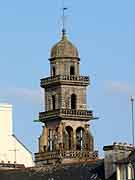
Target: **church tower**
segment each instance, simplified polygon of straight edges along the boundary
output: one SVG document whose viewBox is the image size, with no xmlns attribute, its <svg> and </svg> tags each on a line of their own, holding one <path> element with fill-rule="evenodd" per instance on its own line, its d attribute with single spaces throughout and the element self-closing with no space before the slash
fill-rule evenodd
<svg viewBox="0 0 135 180">
<path fill-rule="evenodd" d="M 63 29 L 61 40 L 51 48 L 50 63 L 50 76 L 46 78 L 41 79 L 41 86 L 44 90 L 45 95 L 44 97 L 45 103 L 45 107 L 44 112 L 39 112 L 39 119 L 43 124 L 43 128 L 42 133 L 39 139 L 39 152 L 35 154 L 35 161 L 37 165 L 53 164 L 62 163 L 71 163 L 83 161 L 92 161 L 98 158 L 98 155 L 96 151 L 94 151 L 94 142 L 93 137 L 90 131 L 90 123 L 89 121 L 93 119 L 93 113 L 91 110 L 87 110 L 87 95 L 86 93 L 87 87 L 90 83 L 89 76 L 80 76 L 80 60 L 78 51 L 76 47 L 69 41 L 67 35 Z"/>
</svg>

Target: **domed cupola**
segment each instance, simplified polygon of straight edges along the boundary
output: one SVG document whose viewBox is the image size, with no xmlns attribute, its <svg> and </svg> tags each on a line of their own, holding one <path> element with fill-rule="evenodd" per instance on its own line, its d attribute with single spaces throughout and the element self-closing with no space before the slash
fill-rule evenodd
<svg viewBox="0 0 135 180">
<path fill-rule="evenodd" d="M 62 37 L 61 40 L 52 47 L 50 56 L 51 56 L 49 60 L 50 60 L 50 72 L 51 76 L 64 75 L 79 75 L 79 60 L 80 62 L 79 54 L 77 49 L 68 39 L 66 35 L 66 33 L 63 29 L 62 33 Z"/>
<path fill-rule="evenodd" d="M 63 34 L 61 40 L 56 44 L 52 47 L 51 52 L 51 59 L 54 60 L 52 59 L 65 58 L 70 58 L 72 59 L 77 58 L 79 61 L 79 54 L 77 48 L 70 42 L 65 34 Z"/>
</svg>

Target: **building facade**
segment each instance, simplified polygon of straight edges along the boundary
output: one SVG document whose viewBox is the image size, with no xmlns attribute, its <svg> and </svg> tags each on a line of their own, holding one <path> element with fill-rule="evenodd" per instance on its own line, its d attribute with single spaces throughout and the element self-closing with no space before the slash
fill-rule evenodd
<svg viewBox="0 0 135 180">
<path fill-rule="evenodd" d="M 117 180 L 122 180 L 120 179 L 127 180 L 134 180 L 135 178 L 135 149 L 134 147 L 131 153 L 130 153 L 128 157 L 123 159 L 116 162 L 116 170 Z"/>
<path fill-rule="evenodd" d="M 116 174 L 116 178 L 114 179 L 121 180 L 130 180 L 134 178 L 131 178 L 133 173 L 132 172 L 131 164 L 129 160 L 129 158 L 131 155 L 134 149 L 133 145 L 130 145 L 126 143 L 113 143 L 113 145 L 104 146 L 105 155 L 104 159 L 105 175 L 106 179 L 110 178 L 113 174 Z"/>
<path fill-rule="evenodd" d="M 0 104 L 0 145 L 1 143 L 0 152 L 0 163 L 3 164 L 22 164 L 26 167 L 29 167 L 34 165 L 32 157 L 32 153 L 19 141 L 13 133 L 13 129 L 12 114 L 12 105 L 6 104 Z"/>
<path fill-rule="evenodd" d="M 93 137 L 90 131 L 90 125 L 89 121 L 93 119 L 93 113 L 91 110 L 87 110 L 87 87 L 90 83 L 89 76 L 80 76 L 80 61 L 79 54 L 77 49 L 68 39 L 65 31 L 63 31 L 61 40 L 56 44 L 55 44 L 51 50 L 50 65 L 50 77 L 45 78 L 41 79 L 41 86 L 44 90 L 44 94 L 45 106 L 44 112 L 39 112 L 39 119 L 43 124 L 43 130 L 41 135 L 39 139 L 39 152 L 35 154 L 35 161 L 37 165 L 49 164 L 64 163 L 68 163 L 82 161 L 88 161 L 97 159 L 98 155 L 96 151 L 94 151 L 94 142 Z"/>
</svg>

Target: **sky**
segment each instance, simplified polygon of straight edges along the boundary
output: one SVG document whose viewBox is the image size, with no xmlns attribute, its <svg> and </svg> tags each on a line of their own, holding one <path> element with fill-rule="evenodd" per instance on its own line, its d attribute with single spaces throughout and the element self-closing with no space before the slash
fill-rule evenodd
<svg viewBox="0 0 135 180">
<path fill-rule="evenodd" d="M 79 1 L 65 0 L 65 5 L 68 9 L 66 16 L 66 25 L 68 37 L 78 48 L 81 60 L 81 75 L 89 75 L 91 80 L 91 84 L 87 91 L 88 108 L 94 112 L 94 116 L 100 119 L 91 121 L 91 130 L 95 140 L 95 149 L 99 151 L 100 155 L 103 156 L 103 146 L 112 144 L 114 142 L 123 142 L 132 143 L 131 118 L 131 112 L 130 95 L 135 96 L 135 37 L 135 0 L 91 0 Z M 40 79 L 49 76 L 49 60 L 51 47 L 60 40 L 61 34 L 61 26 L 62 0 L 25 0 L 21 1 L 15 0 L 0 0 L 0 102 L 13 104 L 13 116 L 14 132 L 19 139 L 34 153 L 38 151 L 38 138 L 41 134 L 42 124 L 33 121 L 38 118 L 38 113 L 44 110 L 44 105 L 43 91 L 40 87 Z"/>
</svg>

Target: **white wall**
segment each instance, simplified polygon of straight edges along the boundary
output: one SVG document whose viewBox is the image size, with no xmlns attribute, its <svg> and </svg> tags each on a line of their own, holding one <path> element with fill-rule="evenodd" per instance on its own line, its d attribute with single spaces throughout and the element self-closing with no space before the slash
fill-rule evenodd
<svg viewBox="0 0 135 180">
<path fill-rule="evenodd" d="M 32 159 L 32 155 L 26 147 L 13 135 L 12 122 L 12 105 L 6 104 L 0 104 L 0 145 L 1 143 L 0 150 L 0 162 L 4 161 L 6 164 L 9 160 L 11 162 L 9 163 L 14 163 L 16 160 L 16 163 L 20 164 L 24 164 L 26 167 L 33 166 L 34 164 Z"/>
</svg>

